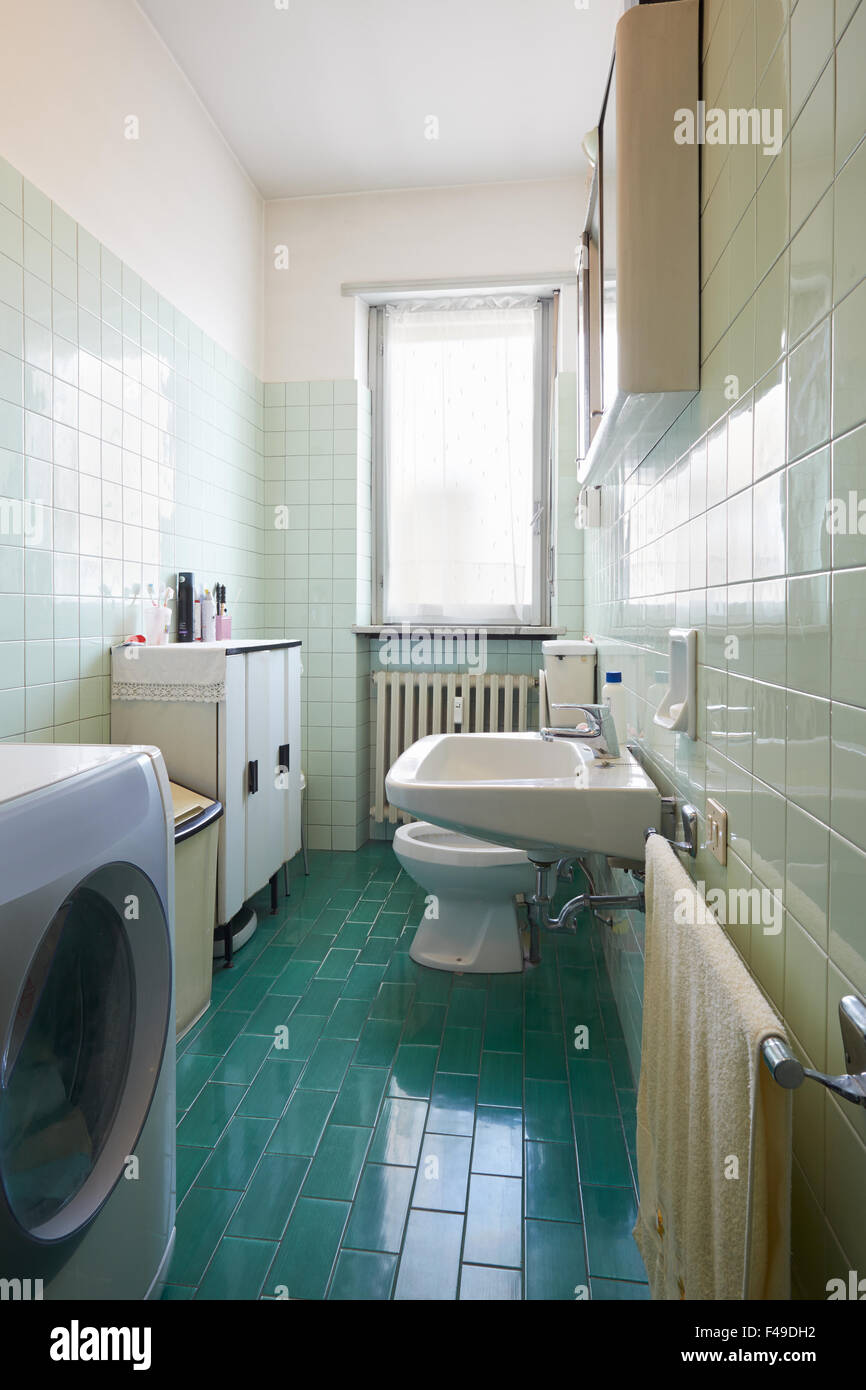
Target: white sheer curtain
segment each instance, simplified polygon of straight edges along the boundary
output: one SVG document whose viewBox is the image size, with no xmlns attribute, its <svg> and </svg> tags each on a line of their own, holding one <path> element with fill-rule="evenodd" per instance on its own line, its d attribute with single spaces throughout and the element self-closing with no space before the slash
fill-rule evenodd
<svg viewBox="0 0 866 1390">
<path fill-rule="evenodd" d="M 537 540 L 533 526 L 536 487 L 535 364 L 542 309 L 536 298 L 506 297 L 404 302 L 386 307 L 384 339 L 385 540 L 384 617 L 386 622 L 531 623 Z"/>
</svg>

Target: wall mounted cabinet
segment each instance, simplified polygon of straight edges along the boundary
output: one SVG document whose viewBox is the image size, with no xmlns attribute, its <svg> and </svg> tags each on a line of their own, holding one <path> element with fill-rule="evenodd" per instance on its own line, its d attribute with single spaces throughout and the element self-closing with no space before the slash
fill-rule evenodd
<svg viewBox="0 0 866 1390">
<path fill-rule="evenodd" d="M 591 442 L 578 467 L 578 481 L 600 483 L 613 472 L 628 477 L 691 400 L 699 387 L 699 145 L 677 142 L 677 111 L 696 111 L 699 92 L 699 0 L 670 0 L 630 8 L 617 24 L 615 52 L 598 129 L 598 152 L 584 235 L 588 244 L 583 364 L 588 376 L 581 397 L 591 403 L 592 417 L 582 436 Z"/>
</svg>

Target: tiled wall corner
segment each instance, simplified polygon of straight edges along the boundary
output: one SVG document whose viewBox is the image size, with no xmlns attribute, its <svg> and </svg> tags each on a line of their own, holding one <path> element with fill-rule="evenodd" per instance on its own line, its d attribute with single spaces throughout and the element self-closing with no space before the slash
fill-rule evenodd
<svg viewBox="0 0 866 1390">
<path fill-rule="evenodd" d="M 100 742 L 109 740 L 108 648 L 129 633 L 140 632 L 147 585 L 176 584 L 177 567 L 193 569 L 204 583 L 225 582 L 236 635 L 257 636 L 262 618 L 262 385 L 5 161 L 0 159 L 0 740 Z"/>
<path fill-rule="evenodd" d="M 353 850 L 367 839 L 369 687 L 366 642 L 351 631 L 370 596 L 370 395 L 353 380 L 273 383 L 264 384 L 265 622 L 268 633 L 301 637 L 305 677 L 302 689 L 304 769 L 306 775 L 305 820 L 308 845 L 317 849 Z"/>
</svg>

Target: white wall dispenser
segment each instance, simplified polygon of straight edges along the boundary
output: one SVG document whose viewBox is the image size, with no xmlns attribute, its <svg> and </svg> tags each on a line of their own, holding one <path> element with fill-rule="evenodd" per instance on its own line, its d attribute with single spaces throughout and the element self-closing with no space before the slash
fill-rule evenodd
<svg viewBox="0 0 866 1390">
<path fill-rule="evenodd" d="M 654 715 L 654 723 L 675 732 L 685 732 L 690 739 L 695 740 L 697 735 L 697 628 L 685 629 L 675 628 L 669 630 L 669 656 L 670 682 Z"/>
</svg>

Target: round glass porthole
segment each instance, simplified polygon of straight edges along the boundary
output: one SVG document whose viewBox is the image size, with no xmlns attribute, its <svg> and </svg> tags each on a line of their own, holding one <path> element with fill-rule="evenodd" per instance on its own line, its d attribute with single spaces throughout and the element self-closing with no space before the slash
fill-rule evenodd
<svg viewBox="0 0 866 1390">
<path fill-rule="evenodd" d="M 140 1134 L 154 1091 L 164 1045 L 171 993 L 171 961 L 165 915 L 152 882 L 131 864 L 112 864 L 97 870 L 68 895 L 43 936 L 30 963 L 6 1039 L 0 1072 L 0 1178 L 8 1208 L 22 1230 L 38 1239 L 58 1239 L 87 1224 L 112 1190 Z"/>
</svg>

